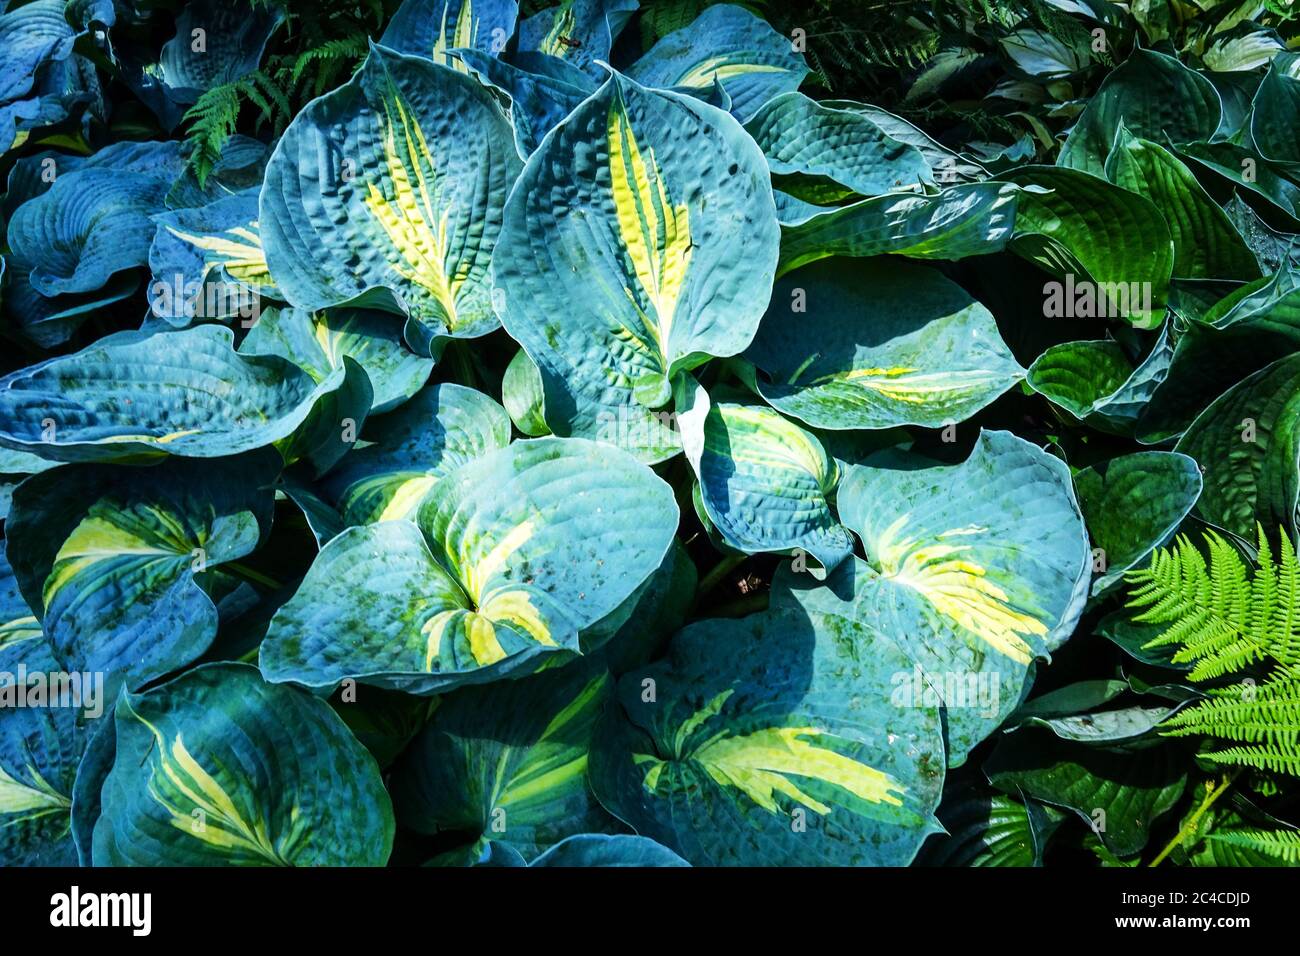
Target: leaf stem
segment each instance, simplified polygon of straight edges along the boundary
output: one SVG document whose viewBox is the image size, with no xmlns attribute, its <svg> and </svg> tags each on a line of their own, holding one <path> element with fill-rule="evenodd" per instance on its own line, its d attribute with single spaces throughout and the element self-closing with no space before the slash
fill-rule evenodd
<svg viewBox="0 0 1300 956">
<path fill-rule="evenodd" d="M 1156 857 L 1150 862 L 1149 867 L 1156 867 L 1176 848 L 1182 844 L 1184 840 L 1194 832 L 1197 824 L 1203 816 L 1210 808 L 1227 790 L 1235 780 L 1240 771 L 1240 769 L 1232 773 L 1224 775 L 1217 787 L 1208 791 L 1201 804 L 1191 816 L 1187 819 L 1174 837 Z"/>
<path fill-rule="evenodd" d="M 249 582 L 259 584 L 274 591 L 281 590 L 285 586 L 280 582 L 239 562 L 233 561 L 222 563 L 219 567 Z"/>
</svg>

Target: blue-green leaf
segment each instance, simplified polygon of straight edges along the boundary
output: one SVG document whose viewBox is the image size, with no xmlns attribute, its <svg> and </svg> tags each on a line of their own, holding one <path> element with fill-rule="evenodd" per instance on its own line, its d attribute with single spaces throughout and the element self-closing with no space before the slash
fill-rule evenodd
<svg viewBox="0 0 1300 956">
<path fill-rule="evenodd" d="M 380 866 L 387 862 L 394 834 L 392 810 L 375 762 L 326 704 L 294 689 L 264 683 L 254 668 L 238 664 L 205 665 L 153 690 L 120 698 L 116 710 L 116 759 L 102 791 L 102 814 L 94 828 L 94 858 L 97 865 L 195 866 L 199 865 Z"/>
<path fill-rule="evenodd" d="M 643 835 L 662 843 L 696 865 L 906 865 L 938 822 L 933 818 L 945 771 L 938 705 L 894 706 L 890 688 L 896 674 L 909 674 L 912 663 L 889 641 L 818 605 L 820 588 L 778 608 L 740 620 L 706 620 L 689 625 L 673 639 L 667 659 L 621 678 L 617 706 L 610 706 L 598 727 L 590 762 L 591 783 L 603 805 Z"/>
<path fill-rule="evenodd" d="M 159 213 L 152 217 L 156 227 L 148 257 L 152 278 L 148 296 L 153 315 L 174 326 L 183 327 L 195 319 L 219 319 L 237 315 L 249 320 L 256 315 L 261 295 L 276 299 L 280 297 L 268 270 L 258 230 L 258 193 L 251 189 L 202 206 Z"/>
<path fill-rule="evenodd" d="M 543 377 L 546 423 L 556 435 L 596 438 L 625 447 L 650 463 L 670 456 L 679 449 L 677 435 L 657 410 L 670 402 L 672 377 L 713 356 L 735 355 L 749 344 L 767 299 L 777 255 L 778 229 L 765 160 L 737 122 L 722 111 L 680 95 L 649 90 L 617 74 L 552 132 L 530 159 L 509 201 L 493 265 L 495 303 L 508 332 L 525 347 Z"/>
<path fill-rule="evenodd" d="M 930 166 L 918 148 L 891 137 L 860 112 L 829 108 L 797 92 L 787 92 L 768 101 L 745 125 L 764 153 L 774 176 L 804 175 L 828 180 L 864 197 L 934 184 Z"/>
<path fill-rule="evenodd" d="M 612 680 L 603 668 L 582 662 L 518 680 L 462 689 L 442 699 L 430 723 L 416 739 L 394 772 L 393 790 L 397 816 L 403 825 L 423 833 L 455 831 L 505 844 L 529 860 L 566 837 L 582 833 L 615 831 L 619 825 L 598 805 L 587 783 L 588 752 L 595 722 L 612 698 Z"/>
<path fill-rule="evenodd" d="M 1019 703 L 1035 658 L 1048 657 L 1074 630 L 1087 594 L 1090 568 L 1089 544 L 1066 464 L 1007 432 L 983 432 L 971 454 L 961 465 L 929 465 L 918 456 L 889 451 L 845 472 L 837 499 L 842 521 L 861 536 L 868 562 L 846 564 L 840 593 L 851 597 L 858 620 L 900 645 L 948 708 L 947 733 L 949 758 L 955 765 Z"/>
<path fill-rule="evenodd" d="M 347 303 L 367 304 L 407 315 L 406 337 L 413 349 L 436 358 L 447 338 L 481 336 L 497 327 L 488 295 L 488 267 L 506 194 L 521 168 L 510 127 L 489 93 L 470 77 L 426 60 L 373 46 L 365 63 L 349 83 L 308 105 L 289 126 L 270 159 L 260 199 L 259 223 L 268 266 L 277 286 L 291 304 L 311 311 Z"/>
<path fill-rule="evenodd" d="M 809 71 L 802 55 L 796 52 L 790 39 L 776 32 L 768 23 L 737 4 L 709 5 L 689 26 L 665 36 L 629 68 L 627 76 L 645 86 L 672 89 L 704 98 L 712 93 L 716 81 L 731 100 L 730 112 L 743 122 L 756 114 L 763 105 L 776 96 L 796 90 Z"/>
<path fill-rule="evenodd" d="M 815 437 L 767 407 L 712 401 L 702 387 L 689 382 L 677 406 L 684 450 L 699 480 L 700 496 L 709 519 L 728 545 L 746 553 L 806 551 L 825 569 L 832 569 L 852 552 L 852 537 L 833 516 L 829 505 L 839 476 L 837 466 Z"/>
<path fill-rule="evenodd" d="M 209 325 L 160 333 L 124 332 L 108 336 L 72 355 L 54 358 L 0 378 L 0 445 L 59 461 L 112 461 L 168 454 L 204 458 L 225 456 L 270 445 L 293 434 L 322 400 L 327 400 L 348 383 L 350 374 L 345 366 L 317 384 L 307 372 L 276 356 L 245 356 L 234 351 L 232 330 Z"/>
<path fill-rule="evenodd" d="M 345 357 L 353 360 L 364 369 L 372 387 L 373 396 L 372 413 L 381 413 L 392 409 L 420 391 L 433 368 L 432 359 L 415 355 L 402 345 L 400 323 L 392 315 L 359 309 L 338 309 L 310 314 L 300 309 L 289 308 L 264 310 L 239 346 L 239 353 L 247 355 L 275 355 L 288 360 L 304 370 L 319 384 L 343 367 Z"/>
<path fill-rule="evenodd" d="M 924 259 L 958 259 L 1001 251 L 1011 238 L 1019 190 L 1008 184 L 989 182 L 953 186 L 931 196 L 909 193 L 888 194 L 833 208 L 820 215 L 782 227 L 779 274 L 783 275 L 805 264 L 832 256 L 862 257 L 892 254 Z"/>
<path fill-rule="evenodd" d="M 209 592 L 221 566 L 251 553 L 269 531 L 274 500 L 271 485 L 280 464 L 276 455 L 266 452 L 241 458 L 199 462 L 174 459 L 152 468 L 123 469 L 119 466 L 71 465 L 28 478 L 17 490 L 7 529 L 16 576 L 28 603 L 39 616 L 57 657 L 72 670 L 108 673 L 134 687 L 190 663 L 207 650 L 217 632 L 217 609 Z"/>
<path fill-rule="evenodd" d="M 613 611 L 663 562 L 677 528 L 678 511 L 670 488 L 646 467 L 616 448 L 584 440 L 545 438 L 516 443 L 469 462 L 435 484 L 426 496 L 416 523 L 400 519 L 349 529 L 322 548 L 296 595 L 276 613 L 261 649 L 261 667 L 269 679 L 326 689 L 347 678 L 417 693 L 438 693 L 458 685 L 526 674 L 556 655 L 570 656 L 583 650 L 578 634 Z"/>
<path fill-rule="evenodd" d="M 934 269 L 920 264 L 882 258 L 858 262 L 839 258 L 818 262 L 781 277 L 773 290 L 772 303 L 745 358 L 756 366 L 755 387 L 775 407 L 817 428 L 838 429 L 887 428 L 906 424 L 936 427 L 967 419 L 1015 384 L 1024 374 L 1002 340 L 990 311 Z"/>
</svg>

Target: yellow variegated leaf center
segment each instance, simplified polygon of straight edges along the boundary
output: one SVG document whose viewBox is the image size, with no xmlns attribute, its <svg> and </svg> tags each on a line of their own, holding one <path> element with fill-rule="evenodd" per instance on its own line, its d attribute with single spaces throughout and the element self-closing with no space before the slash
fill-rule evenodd
<svg viewBox="0 0 1300 956">
<path fill-rule="evenodd" d="M 449 56 L 446 51 L 453 49 L 474 47 L 477 37 L 479 21 L 473 14 L 472 2 L 465 0 L 458 9 L 452 35 L 449 40 L 447 25 L 451 3 L 446 4 L 443 9 L 442 18 L 431 52 L 431 59 L 435 62 L 452 68 L 466 74 L 469 70 L 459 59 Z"/>
<path fill-rule="evenodd" d="M 508 655 L 501 642 L 500 625 L 509 625 L 514 632 L 526 635 L 537 643 L 547 646 L 557 646 L 546 622 L 525 590 L 507 590 L 496 593 L 476 610 L 457 608 L 441 611 L 431 616 L 420 628 L 426 643 L 425 670 L 432 672 L 445 641 L 460 635 L 477 665 L 488 666 L 504 659 Z"/>
<path fill-rule="evenodd" d="M 167 231 L 184 242 L 204 252 L 205 270 L 221 265 L 231 278 L 252 286 L 267 287 L 273 284 L 257 230 L 259 224 L 254 220 L 246 226 L 232 228 L 215 235 L 184 232 L 168 225 Z"/>
<path fill-rule="evenodd" d="M 541 52 L 562 58 L 566 57 L 579 46 L 578 42 L 571 39 L 569 34 L 573 32 L 576 22 L 571 3 L 566 3 L 560 8 L 550 28 L 538 47 Z"/>
<path fill-rule="evenodd" d="M 429 295 L 437 305 L 448 328 L 457 326 L 457 296 L 469 274 L 471 264 L 452 262 L 452 237 L 449 233 L 453 211 L 437 182 L 435 159 L 421 128 L 400 96 L 395 95 L 386 103 L 383 136 L 384 161 L 390 195 L 372 180 L 366 183 L 365 204 L 387 237 L 391 248 L 390 262 L 397 273 Z"/>
<path fill-rule="evenodd" d="M 90 514 L 77 525 L 57 552 L 43 588 L 44 607 L 49 608 L 57 593 L 72 580 L 102 562 L 125 558 L 158 559 L 187 559 L 204 545 L 174 515 L 153 506 L 139 506 L 138 511 L 109 514 Z"/>
<path fill-rule="evenodd" d="M 624 289 L 647 331 L 653 338 L 661 356 L 666 357 L 675 316 L 693 251 L 687 205 L 672 203 L 652 148 L 643 154 L 623 105 L 617 101 L 610 108 L 607 133 L 612 192 L 621 241 L 631 262 L 640 291 Z"/>
<path fill-rule="evenodd" d="M 770 410 L 739 405 L 718 405 L 717 409 L 726 428 L 705 428 L 705 451 L 735 461 L 778 470 L 791 469 L 815 476 L 824 488 L 833 483 L 834 476 L 830 461 L 819 443 L 805 432 Z"/>
<path fill-rule="evenodd" d="M 70 809 L 71 800 L 53 788 L 30 764 L 26 769 L 33 782 L 29 784 L 15 779 L 0 766 L 0 816 L 22 815 L 22 819 L 30 819 Z"/>
<path fill-rule="evenodd" d="M 833 808 L 805 791 L 809 780 L 831 785 L 865 801 L 899 806 L 907 789 L 890 775 L 854 760 L 818 742 L 832 735 L 812 726 L 769 727 L 737 736 L 722 730 L 688 755 L 720 786 L 738 789 L 757 805 L 772 813 L 782 812 L 775 797 L 779 794 L 823 816 L 831 813 Z M 733 691 L 729 690 L 716 696 L 681 725 L 674 737 L 675 748 L 683 747 L 691 733 L 717 714 Z M 645 754 L 633 755 L 638 765 L 650 764 L 642 784 L 652 792 L 657 788 L 665 762 Z"/>
<path fill-rule="evenodd" d="M 157 728 L 136 714 L 137 718 L 155 737 L 154 758 L 147 787 L 150 797 L 167 811 L 171 826 L 214 848 L 252 853 L 275 865 L 291 865 L 286 850 L 306 834 L 306 821 L 293 814 L 290 831 L 278 840 L 271 837 L 267 820 L 257 813 L 250 820 L 219 780 L 206 770 L 188 749 L 180 734 L 170 740 Z"/>
<path fill-rule="evenodd" d="M 938 535 L 935 544 L 921 546 L 914 540 L 901 537 L 909 516 L 905 515 L 895 521 L 882 535 L 876 547 L 882 574 L 916 591 L 938 612 L 1000 653 L 1022 664 L 1031 663 L 1033 652 L 1024 635 L 1044 636 L 1048 629 L 1042 621 L 1013 607 L 1006 592 L 987 576 L 987 569 L 970 558 L 972 546 L 953 542 L 965 536 L 984 533 L 988 528 L 973 526 L 952 529 Z"/>
<path fill-rule="evenodd" d="M 760 73 L 781 73 L 790 72 L 787 68 L 775 65 L 728 61 L 726 57 L 711 57 L 697 64 L 679 78 L 675 86 L 691 89 L 706 89 L 713 85 L 715 78 L 720 82 L 742 75 Z"/>
</svg>

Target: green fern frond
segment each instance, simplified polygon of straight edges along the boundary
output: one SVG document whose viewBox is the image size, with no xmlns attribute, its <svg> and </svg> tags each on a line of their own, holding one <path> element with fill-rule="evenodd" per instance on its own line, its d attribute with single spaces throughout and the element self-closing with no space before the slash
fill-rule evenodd
<svg viewBox="0 0 1300 956">
<path fill-rule="evenodd" d="M 296 86 L 300 84 L 309 67 L 316 66 L 312 95 L 317 96 L 333 85 L 335 80 L 340 78 L 349 67 L 355 67 L 365 56 L 368 50 L 368 39 L 364 34 L 327 40 L 322 44 L 303 51 L 295 57 L 288 71 L 291 83 Z"/>
<path fill-rule="evenodd" d="M 1272 662 L 1272 674 L 1261 684 L 1250 678 L 1209 691 L 1206 698 L 1168 718 L 1161 726 L 1166 736 L 1217 738 L 1233 745 L 1201 755 L 1213 762 L 1300 776 L 1300 634 L 1296 633 L 1300 609 L 1300 561 L 1288 536 L 1281 535 L 1277 556 L 1261 527 L 1258 531 L 1258 565 L 1252 571 L 1231 544 L 1213 531 L 1205 534 L 1206 557 L 1186 536 L 1179 536 L 1173 547 L 1158 549 L 1147 568 L 1129 572 L 1130 608 L 1143 609 L 1133 620 L 1169 626 L 1146 647 L 1177 646 L 1173 661 L 1194 664 L 1188 677 L 1195 681 L 1210 680 Z"/>
<path fill-rule="evenodd" d="M 1260 566 L 1252 576 L 1233 546 L 1218 534 L 1208 531 L 1205 537 L 1209 563 L 1185 535 L 1178 538 L 1173 549 L 1158 549 L 1149 567 L 1130 573 L 1128 580 L 1134 587 L 1127 606 L 1146 609 L 1134 617 L 1137 622 L 1171 625 L 1148 647 L 1179 646 L 1173 660 L 1177 663 L 1195 663 L 1189 678 L 1200 682 L 1238 671 L 1272 656 L 1287 665 L 1297 645 L 1293 636 L 1273 635 L 1277 622 L 1289 622 L 1297 610 L 1281 603 L 1286 581 L 1300 576 L 1296 558 L 1288 540 L 1283 542 L 1281 565 L 1274 565 L 1269 544 L 1261 529 L 1259 536 Z"/>
<path fill-rule="evenodd" d="M 1254 829 L 1238 829 L 1208 834 L 1208 839 L 1226 844 L 1251 850 L 1289 865 L 1300 865 L 1300 831 L 1290 830 L 1279 830 L 1273 831 Z"/>
<path fill-rule="evenodd" d="M 190 151 L 187 162 L 195 174 L 201 188 L 206 182 L 207 177 L 218 161 L 225 143 L 235 131 L 241 106 L 239 82 L 219 85 L 204 92 L 185 114 L 184 119 L 189 125 L 187 135 Z"/>
</svg>

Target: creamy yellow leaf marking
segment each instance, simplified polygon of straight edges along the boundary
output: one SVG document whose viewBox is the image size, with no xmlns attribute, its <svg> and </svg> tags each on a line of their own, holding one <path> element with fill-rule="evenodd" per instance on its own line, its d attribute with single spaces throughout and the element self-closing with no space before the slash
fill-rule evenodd
<svg viewBox="0 0 1300 956">
<path fill-rule="evenodd" d="M 476 561 L 473 555 L 474 542 L 470 534 L 465 535 L 459 548 L 459 564 L 466 591 L 476 604 L 481 600 L 485 585 L 498 573 L 518 550 L 531 539 L 536 529 L 536 522 L 531 519 L 516 525 L 484 555 Z"/>
<path fill-rule="evenodd" d="M 372 181 L 367 182 L 366 206 L 383 230 L 400 261 L 391 264 L 395 272 L 427 293 L 437 305 L 448 328 L 455 328 L 458 319 L 457 297 L 469 274 L 470 263 L 450 263 L 452 245 L 449 230 L 453 209 L 441 195 L 436 178 L 436 162 L 422 129 L 400 97 L 394 95 L 385 105 L 384 138 L 384 161 L 393 195 L 391 199 Z"/>
<path fill-rule="evenodd" d="M 431 50 L 431 59 L 436 63 L 453 68 L 459 72 L 468 73 L 468 69 L 460 60 L 449 55 L 447 51 L 453 49 L 474 47 L 478 32 L 479 20 L 473 14 L 471 0 L 464 0 L 457 12 L 457 17 L 453 27 L 453 33 L 449 43 L 447 26 L 450 3 L 444 6 L 441 22 Z"/>
<path fill-rule="evenodd" d="M 711 414 L 706 421 L 705 449 L 713 454 L 773 469 L 794 469 L 816 477 L 824 487 L 834 478 L 834 470 L 821 444 L 803 430 L 769 409 L 738 405 L 723 404 L 715 406 L 716 416 Z"/>
<path fill-rule="evenodd" d="M 253 220 L 248 226 L 231 228 L 221 233 L 212 235 L 184 232 L 170 226 L 166 227 L 168 232 L 190 245 L 204 252 L 205 269 L 218 265 L 223 266 L 230 277 L 253 286 L 267 287 L 273 284 L 257 232 L 258 222 Z"/>
<path fill-rule="evenodd" d="M 378 522 L 409 518 L 415 514 L 427 493 L 439 479 L 435 476 L 425 475 L 405 480 L 398 484 L 376 518 Z"/>
<path fill-rule="evenodd" d="M 27 765 L 26 770 L 33 782 L 29 784 L 16 779 L 0 766 L 0 815 L 12 815 L 23 814 L 25 820 L 69 809 L 72 801 L 52 787 L 33 766 Z"/>
<path fill-rule="evenodd" d="M 268 821 L 261 816 L 249 821 L 218 780 L 209 773 L 189 751 L 180 735 L 169 741 L 159 729 L 132 711 L 133 715 L 153 734 L 155 741 L 154 757 L 147 789 L 151 798 L 168 812 L 172 827 L 216 848 L 250 852 L 275 865 L 291 865 L 283 849 L 304 834 L 306 822 L 295 815 L 291 818 L 290 832 L 281 840 L 273 840 L 269 832 Z M 191 814 L 194 809 L 202 811 L 201 826 L 196 826 L 196 818 Z"/>
<path fill-rule="evenodd" d="M 197 545 L 190 546 L 181 540 L 184 531 L 174 524 L 174 519 L 159 522 L 163 529 L 171 534 L 175 540 L 166 540 L 161 536 L 148 538 L 128 528 L 124 528 L 103 517 L 91 515 L 82 520 L 59 548 L 43 588 L 43 599 L 47 608 L 58 591 L 74 578 L 99 562 L 116 559 L 126 556 L 172 558 L 189 555 Z M 149 510 L 157 518 L 169 517 L 154 509 Z"/>
<path fill-rule="evenodd" d="M 1006 592 L 986 576 L 988 569 L 969 559 L 970 545 L 940 543 L 924 546 L 902 536 L 909 515 L 898 518 L 882 535 L 876 547 L 883 575 L 914 590 L 928 601 L 934 609 L 1002 654 L 1022 664 L 1030 663 L 1034 651 L 1021 635 L 1044 636 L 1049 631 L 1042 621 L 1013 607 Z M 938 535 L 939 540 L 982 533 L 988 529 L 977 526 L 965 526 Z"/>
<path fill-rule="evenodd" d="M 741 735 L 731 735 L 724 729 L 686 756 L 701 766 L 718 785 L 741 790 L 756 804 L 771 813 L 781 812 L 775 797 L 778 793 L 824 816 L 834 809 L 803 791 L 795 778 L 822 781 L 870 802 L 899 806 L 907 789 L 890 775 L 859 762 L 817 742 L 822 737 L 831 736 L 816 727 L 770 727 Z M 717 713 L 733 691 L 727 690 L 715 697 L 680 726 L 673 738 L 678 754 L 692 732 Z M 633 757 L 637 766 L 649 765 L 643 781 L 644 788 L 655 791 L 666 762 L 642 753 Z"/>
<path fill-rule="evenodd" d="M 666 357 L 675 314 L 684 285 L 692 253 L 688 206 L 672 203 L 652 148 L 643 154 L 622 104 L 615 101 L 610 110 L 607 129 L 612 194 L 619 226 L 620 238 L 629 256 L 639 285 L 649 306 L 649 312 L 641 308 L 640 299 L 632 289 L 626 289 L 627 296 L 656 342 L 661 356 Z"/>
<path fill-rule="evenodd" d="M 0 623 L 0 650 L 11 648 L 22 642 L 40 638 L 44 635 L 41 626 L 37 619 L 31 615 L 27 615 Z"/>
<path fill-rule="evenodd" d="M 570 2 L 562 5 L 556 15 L 551 27 L 537 46 L 541 52 L 562 58 L 566 58 L 577 47 L 565 42 L 576 25 L 576 18 Z"/>
<path fill-rule="evenodd" d="M 704 89 L 712 87 L 715 77 L 719 82 L 743 75 L 761 73 L 766 74 L 791 72 L 788 68 L 776 65 L 747 62 L 730 62 L 724 57 L 713 57 L 702 61 L 680 76 L 674 86 L 693 89 Z"/>
<path fill-rule="evenodd" d="M 809 384 L 821 385 L 837 381 L 847 382 L 867 388 L 896 401 L 912 404 L 922 404 L 940 399 L 953 393 L 963 393 L 979 388 L 996 380 L 996 376 L 981 370 L 946 371 L 925 373 L 909 367 L 896 367 L 880 368 L 872 367 L 832 373 L 817 378 Z"/>
<path fill-rule="evenodd" d="M 103 443 L 141 442 L 165 445 L 188 436 L 200 433 L 201 429 L 193 428 L 166 433 L 160 436 L 144 434 L 126 434 L 109 436 L 99 440 Z"/>
</svg>

